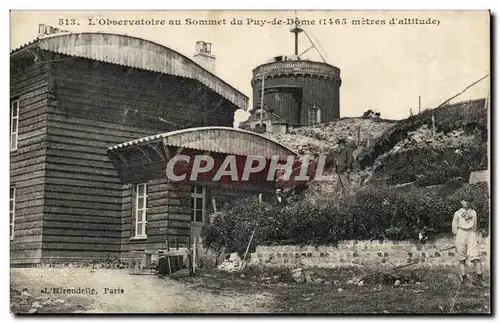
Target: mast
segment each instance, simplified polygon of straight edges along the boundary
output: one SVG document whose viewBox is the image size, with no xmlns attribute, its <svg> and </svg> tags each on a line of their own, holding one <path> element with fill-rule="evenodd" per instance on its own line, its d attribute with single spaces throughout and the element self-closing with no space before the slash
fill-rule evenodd
<svg viewBox="0 0 500 323">
<path fill-rule="evenodd" d="M 295 26 L 289 31 L 293 33 L 294 33 L 295 41 L 295 47 L 294 54 L 298 56 L 298 34 L 304 31 L 303 30 L 303 29 L 299 27 L 299 20 L 296 14 L 295 19 Z"/>
</svg>

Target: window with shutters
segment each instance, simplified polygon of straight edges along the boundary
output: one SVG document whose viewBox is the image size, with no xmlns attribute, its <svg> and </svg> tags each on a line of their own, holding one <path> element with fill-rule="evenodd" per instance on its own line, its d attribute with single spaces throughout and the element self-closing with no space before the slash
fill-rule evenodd
<svg viewBox="0 0 500 323">
<path fill-rule="evenodd" d="M 134 190 L 134 199 L 135 209 L 134 207 L 135 215 L 135 238 L 146 238 L 147 236 L 146 232 L 147 218 L 147 196 L 148 198 L 147 191 L 147 183 L 140 183 L 142 184 L 137 184 Z"/>
<path fill-rule="evenodd" d="M 16 188 L 13 186 L 11 186 L 10 189 L 10 237 L 11 241 L 14 237 L 15 221 L 15 212 L 16 192 Z"/>
<path fill-rule="evenodd" d="M 206 190 L 204 186 L 192 186 L 191 189 L 192 206 L 192 210 L 191 221 L 194 222 L 202 223 L 205 221 L 206 205 Z"/>
<path fill-rule="evenodd" d="M 16 151 L 18 147 L 19 122 L 19 100 L 17 99 L 13 99 L 15 100 L 11 100 L 10 115 L 10 150 L 12 151 Z"/>
</svg>

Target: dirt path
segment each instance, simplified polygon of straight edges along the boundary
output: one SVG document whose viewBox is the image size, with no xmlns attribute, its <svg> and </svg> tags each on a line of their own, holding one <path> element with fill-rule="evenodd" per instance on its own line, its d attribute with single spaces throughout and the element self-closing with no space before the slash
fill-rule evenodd
<svg viewBox="0 0 500 323">
<path fill-rule="evenodd" d="M 217 295 L 193 289 L 174 280 L 159 278 L 153 275 L 130 275 L 128 270 L 116 270 L 98 269 L 94 272 L 87 268 L 31 268 L 19 269 L 11 269 L 11 288 L 21 291 L 26 288 L 28 293 L 34 297 L 47 297 L 66 300 L 66 304 L 81 304 L 85 306 L 84 313 L 157 313 L 204 312 L 215 313 L 270 312 L 269 306 L 272 302 L 272 295 L 268 293 L 248 293 L 228 292 Z M 96 290 L 96 295 L 76 294 L 48 294 L 41 292 L 46 289 L 53 288 L 87 288 Z M 118 291 L 118 293 L 105 293 L 106 288 Z"/>
</svg>

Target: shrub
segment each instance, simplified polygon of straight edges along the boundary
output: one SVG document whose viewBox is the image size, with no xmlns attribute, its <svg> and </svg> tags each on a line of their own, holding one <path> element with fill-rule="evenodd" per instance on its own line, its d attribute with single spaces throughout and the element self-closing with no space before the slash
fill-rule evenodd
<svg viewBox="0 0 500 323">
<path fill-rule="evenodd" d="M 399 192 L 380 187 L 365 191 L 361 191 L 352 197 L 320 203 L 307 199 L 293 202 L 284 207 L 264 203 L 260 204 L 256 199 L 245 199 L 236 204 L 232 209 L 216 217 L 211 224 L 206 225 L 203 230 L 204 243 L 209 248 L 219 250 L 225 247 L 227 252 L 235 252 L 244 253 L 253 230 L 256 231 L 249 251 L 253 251 L 256 245 L 335 245 L 342 240 L 356 239 L 360 240 L 381 239 L 399 240 L 418 239 L 419 230 L 430 227 L 435 234 L 451 233 L 451 223 L 454 212 L 460 208 L 460 199 L 463 194 L 471 195 L 474 200 L 473 206 L 478 214 L 478 224 L 480 229 L 487 230 L 489 223 L 489 194 L 487 185 L 482 184 L 468 185 L 468 184 L 455 191 L 438 187 L 431 189 L 427 187 L 413 189 L 408 192 Z"/>
</svg>

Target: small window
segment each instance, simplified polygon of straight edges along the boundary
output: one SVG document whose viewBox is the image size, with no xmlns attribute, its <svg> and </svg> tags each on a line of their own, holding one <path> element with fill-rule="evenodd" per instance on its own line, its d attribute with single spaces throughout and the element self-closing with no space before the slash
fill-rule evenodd
<svg viewBox="0 0 500 323">
<path fill-rule="evenodd" d="M 201 223 L 205 222 L 206 204 L 205 199 L 206 201 L 206 191 L 204 186 L 192 186 L 191 190 L 192 204 L 192 210 L 191 221 Z"/>
<path fill-rule="evenodd" d="M 317 106 L 313 106 L 309 108 L 308 113 L 308 124 L 314 124 L 321 123 L 321 110 Z"/>
<path fill-rule="evenodd" d="M 147 217 L 147 187 L 147 183 L 141 183 L 136 185 L 134 192 L 135 206 L 135 237 L 147 237 L 146 231 Z"/>
<path fill-rule="evenodd" d="M 15 216 L 16 188 L 13 186 L 11 186 L 10 189 L 10 239 L 12 240 L 14 237 Z"/>
<path fill-rule="evenodd" d="M 16 99 L 11 101 L 10 116 L 10 150 L 12 151 L 16 151 L 18 147 L 19 119 L 19 101 L 20 100 Z"/>
</svg>

